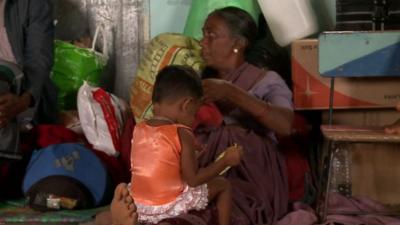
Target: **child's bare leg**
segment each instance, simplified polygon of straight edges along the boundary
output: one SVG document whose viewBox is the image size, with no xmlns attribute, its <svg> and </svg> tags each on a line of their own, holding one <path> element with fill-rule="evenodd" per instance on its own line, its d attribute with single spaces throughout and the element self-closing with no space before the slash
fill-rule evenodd
<svg viewBox="0 0 400 225">
<path fill-rule="evenodd" d="M 226 179 L 222 177 L 217 177 L 207 183 L 209 192 L 209 197 L 208 195 L 209 200 L 213 200 L 215 197 L 218 211 L 218 216 L 219 224 L 222 225 L 230 225 L 232 194 L 230 182 Z"/>
<path fill-rule="evenodd" d="M 116 187 L 113 199 L 111 205 L 111 212 L 112 224 L 117 225 L 137 225 L 137 218 L 138 216 L 136 212 L 136 207 L 133 200 L 129 194 L 129 192 L 126 184 L 121 183 Z"/>
</svg>

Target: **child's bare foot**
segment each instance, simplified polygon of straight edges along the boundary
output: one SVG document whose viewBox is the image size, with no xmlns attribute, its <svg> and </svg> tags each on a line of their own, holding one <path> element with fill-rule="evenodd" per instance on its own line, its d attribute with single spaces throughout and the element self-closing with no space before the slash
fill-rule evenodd
<svg viewBox="0 0 400 225">
<path fill-rule="evenodd" d="M 116 187 L 113 199 L 111 205 L 111 213 L 112 221 L 114 225 L 138 225 L 137 220 L 138 216 L 136 212 L 136 207 L 133 200 L 129 194 L 129 192 L 127 188 L 127 184 L 121 183 Z"/>
</svg>

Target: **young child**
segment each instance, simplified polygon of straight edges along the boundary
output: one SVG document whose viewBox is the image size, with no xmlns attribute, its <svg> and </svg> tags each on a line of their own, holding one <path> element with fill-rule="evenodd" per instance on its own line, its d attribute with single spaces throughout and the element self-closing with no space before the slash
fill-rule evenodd
<svg viewBox="0 0 400 225">
<path fill-rule="evenodd" d="M 219 225 L 226 225 L 230 223 L 231 203 L 231 191 L 229 182 L 225 179 L 218 176 L 226 167 L 238 165 L 243 154 L 242 147 L 238 146 L 229 147 L 222 158 L 205 168 L 198 168 L 195 151 L 199 149 L 191 129 L 197 111 L 201 103 L 203 93 L 200 79 L 191 68 L 180 66 L 167 66 L 158 74 L 154 87 L 152 99 L 154 107 L 153 118 L 144 122 L 137 124 L 133 132 L 131 158 L 131 167 L 132 177 L 129 189 L 135 203 L 139 222 L 157 223 L 162 220 L 183 214 L 190 210 L 200 210 L 205 208 L 210 201 L 215 199 L 218 211 Z"/>
</svg>

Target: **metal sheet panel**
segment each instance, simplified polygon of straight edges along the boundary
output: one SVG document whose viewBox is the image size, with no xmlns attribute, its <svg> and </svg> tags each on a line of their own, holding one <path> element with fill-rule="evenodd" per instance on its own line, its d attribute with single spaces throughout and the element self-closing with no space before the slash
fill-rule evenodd
<svg viewBox="0 0 400 225">
<path fill-rule="evenodd" d="M 97 26 L 104 25 L 106 29 L 104 35 L 107 41 L 107 46 L 109 50 L 109 61 L 104 76 L 103 85 L 106 89 L 129 101 L 129 88 L 132 82 L 138 63 L 139 59 L 142 54 L 145 45 L 148 41 L 149 37 L 149 13 L 148 0 L 54 0 L 55 8 L 55 16 L 58 22 L 56 29 L 56 37 L 65 40 L 73 40 L 88 34 L 93 37 L 94 32 Z M 102 46 L 103 37 L 100 37 L 100 41 L 98 47 Z"/>
</svg>

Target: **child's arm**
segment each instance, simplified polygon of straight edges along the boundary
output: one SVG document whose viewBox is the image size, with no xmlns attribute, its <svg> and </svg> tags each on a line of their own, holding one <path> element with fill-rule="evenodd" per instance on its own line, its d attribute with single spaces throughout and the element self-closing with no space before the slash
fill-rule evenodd
<svg viewBox="0 0 400 225">
<path fill-rule="evenodd" d="M 181 163 L 182 177 L 188 185 L 193 187 L 205 183 L 211 179 L 215 177 L 228 166 L 233 166 L 239 164 L 241 159 L 242 151 L 242 147 L 228 147 L 227 152 L 222 159 L 215 162 L 204 168 L 198 168 L 198 163 L 195 154 L 195 139 L 192 133 L 188 130 L 184 128 L 179 128 L 178 133 L 180 138 L 182 150 L 181 151 Z"/>
</svg>

